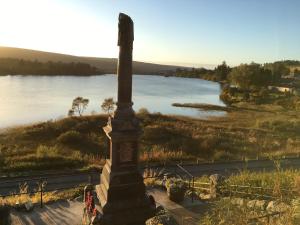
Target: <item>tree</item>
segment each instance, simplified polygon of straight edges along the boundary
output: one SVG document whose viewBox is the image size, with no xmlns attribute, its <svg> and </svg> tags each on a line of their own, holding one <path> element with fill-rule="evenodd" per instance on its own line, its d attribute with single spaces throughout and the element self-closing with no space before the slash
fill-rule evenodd
<svg viewBox="0 0 300 225">
<path fill-rule="evenodd" d="M 221 65 L 218 65 L 215 69 L 215 73 L 218 79 L 221 80 L 226 80 L 229 73 L 230 73 L 231 69 L 226 63 L 224 60 Z"/>
<path fill-rule="evenodd" d="M 295 68 L 294 71 L 294 76 L 300 76 L 300 70 L 297 68 Z"/>
<path fill-rule="evenodd" d="M 113 99 L 114 98 L 107 98 L 106 100 L 105 98 L 101 106 L 102 110 L 108 114 L 110 114 L 115 108 L 115 104 L 116 104 Z"/>
<path fill-rule="evenodd" d="M 249 89 L 268 85 L 271 81 L 271 71 L 267 69 L 266 69 L 259 64 L 253 63 L 249 64 L 242 64 L 239 66 L 234 68 L 229 75 L 229 79 L 230 83 L 235 85 L 241 88 L 242 89 L 249 90 Z"/>
<path fill-rule="evenodd" d="M 281 77 L 284 76 L 288 75 L 290 73 L 290 69 L 283 63 L 285 62 L 276 62 L 272 63 L 268 63 L 264 65 L 265 70 L 266 69 L 269 69 L 271 71 L 272 83 L 276 83 L 276 82 L 280 81 Z"/>
<path fill-rule="evenodd" d="M 82 115 L 87 106 L 89 102 L 89 99 L 86 99 L 82 97 L 78 97 L 74 99 L 72 103 L 72 106 L 68 113 L 68 116 L 73 116 L 77 113 L 79 116 L 83 116 Z"/>
</svg>

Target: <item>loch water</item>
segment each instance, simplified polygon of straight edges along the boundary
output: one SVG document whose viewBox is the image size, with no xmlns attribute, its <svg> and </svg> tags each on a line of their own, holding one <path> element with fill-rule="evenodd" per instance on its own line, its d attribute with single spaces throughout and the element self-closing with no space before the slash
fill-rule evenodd
<svg viewBox="0 0 300 225">
<path fill-rule="evenodd" d="M 81 96 L 90 100 L 89 104 L 84 114 L 101 113 L 101 104 L 105 98 L 112 97 L 116 100 L 117 96 L 117 75 L 111 75 L 91 76 L 4 76 L 0 77 L 0 126 L 1 128 L 43 121 L 59 119 L 67 116 L 67 113 L 71 106 L 73 98 Z M 219 98 L 221 87 L 219 83 L 198 79 L 171 77 L 167 77 L 151 75 L 133 75 L 133 94 L 134 110 L 137 111 L 141 108 L 146 108 L 151 112 L 159 112 L 165 114 L 171 114 L 198 117 L 219 116 L 224 115 L 224 112 L 210 111 L 205 111 L 189 108 L 173 107 L 171 103 L 206 103 L 224 106 L 224 104 Z"/>
</svg>

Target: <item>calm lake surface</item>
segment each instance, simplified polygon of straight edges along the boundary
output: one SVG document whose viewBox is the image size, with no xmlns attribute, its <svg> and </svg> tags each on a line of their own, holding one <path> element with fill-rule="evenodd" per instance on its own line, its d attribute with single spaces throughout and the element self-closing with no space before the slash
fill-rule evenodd
<svg viewBox="0 0 300 225">
<path fill-rule="evenodd" d="M 117 96 L 117 75 L 106 75 L 102 76 L 92 76 L 88 77 L 68 76 L 8 76 L 0 77 L 0 128 L 66 117 L 67 113 L 71 106 L 73 99 L 78 96 L 88 98 L 90 102 L 86 110 L 85 114 L 90 114 L 93 112 L 101 112 L 101 104 L 105 98 L 112 97 L 116 100 Z M 202 117 L 223 115 L 225 112 L 207 111 L 202 111 L 197 109 L 173 107 L 171 103 L 206 103 L 220 105 L 225 105 L 219 98 L 220 91 L 220 87 L 219 83 L 197 79 L 181 78 L 143 75 L 133 75 L 133 96 L 134 108 L 137 112 L 140 108 L 146 108 L 151 112 L 160 112 L 164 114 L 172 114 L 198 117 Z"/>
</svg>

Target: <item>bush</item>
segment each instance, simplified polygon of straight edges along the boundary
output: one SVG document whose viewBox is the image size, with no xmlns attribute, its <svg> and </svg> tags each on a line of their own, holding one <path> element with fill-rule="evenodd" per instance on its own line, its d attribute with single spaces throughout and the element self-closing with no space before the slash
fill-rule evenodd
<svg viewBox="0 0 300 225">
<path fill-rule="evenodd" d="M 75 145 L 80 143 L 80 141 L 81 143 L 83 138 L 82 136 L 79 132 L 72 130 L 70 131 L 68 131 L 60 135 L 57 139 L 58 142 L 62 144 L 69 145 Z"/>
<path fill-rule="evenodd" d="M 184 200 L 185 193 L 187 190 L 187 186 L 185 182 L 181 179 L 171 178 L 166 181 L 167 194 L 168 192 L 169 199 L 175 202 L 180 202 Z"/>
<path fill-rule="evenodd" d="M 22 138 L 28 140 L 36 140 L 37 138 L 41 140 L 47 140 L 52 138 L 56 136 L 57 135 L 57 131 L 53 126 L 53 122 L 49 121 L 48 122 L 44 122 L 39 124 L 36 124 L 30 127 L 26 128 L 22 130 Z"/>
<path fill-rule="evenodd" d="M 57 148 L 55 147 L 50 147 L 42 145 L 40 145 L 36 150 L 36 157 L 39 158 L 53 157 L 57 157 L 59 155 L 58 152 L 59 152 Z"/>
<path fill-rule="evenodd" d="M 4 163 L 4 156 L 2 155 L 4 155 L 1 151 L 1 147 L 0 150 L 0 167 L 2 167 Z"/>
<path fill-rule="evenodd" d="M 147 108 L 141 108 L 138 110 L 138 114 L 150 114 Z"/>
<path fill-rule="evenodd" d="M 166 214 L 162 215 L 158 215 L 152 218 L 151 218 L 146 221 L 146 225 L 178 225 L 178 224 L 174 218 L 169 214 Z"/>
<path fill-rule="evenodd" d="M 227 151 L 221 150 L 220 151 L 216 151 L 213 158 L 216 160 L 231 160 L 235 158 L 233 154 Z"/>
<path fill-rule="evenodd" d="M 67 118 L 66 118 L 55 122 L 54 124 L 55 128 L 61 132 L 65 132 L 69 130 L 70 130 L 77 125 L 80 120 L 79 118 L 71 117 Z"/>
</svg>

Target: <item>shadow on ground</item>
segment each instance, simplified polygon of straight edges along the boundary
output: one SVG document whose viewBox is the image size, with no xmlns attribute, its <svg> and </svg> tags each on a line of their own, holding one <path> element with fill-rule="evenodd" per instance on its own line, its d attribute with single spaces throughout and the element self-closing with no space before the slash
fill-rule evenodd
<svg viewBox="0 0 300 225">
<path fill-rule="evenodd" d="M 22 212 L 12 211 L 11 215 L 12 219 L 12 224 L 15 225 L 73 225 L 81 224 L 83 206 L 83 202 L 73 201 L 60 201 L 50 204 L 46 205 L 42 208 L 36 206 L 33 211 L 28 213 L 26 212 Z"/>
<path fill-rule="evenodd" d="M 12 216 L 12 224 L 15 225 L 77 225 L 81 224 L 84 204 L 80 201 L 71 201 L 63 200 L 50 204 L 44 205 L 43 209 L 38 206 L 37 205 L 31 213 L 24 212 L 12 211 L 11 218 Z M 171 213 L 180 225 L 198 225 L 201 218 L 208 208 L 208 204 L 202 201 L 196 200 L 192 201 L 190 198 L 186 198 L 183 202 L 179 204 L 171 201 L 168 198 L 166 191 L 159 189 L 148 189 L 148 194 L 153 195 L 158 206 L 161 205 Z"/>
<path fill-rule="evenodd" d="M 180 225 L 198 225 L 201 218 L 209 208 L 209 204 L 203 201 L 197 200 L 192 201 L 191 198 L 185 198 L 185 200 L 181 203 L 177 203 L 170 201 L 167 195 L 166 191 L 159 189 L 149 189 L 148 192 L 149 194 L 153 195 L 157 204 L 162 206 L 169 211 Z"/>
</svg>

